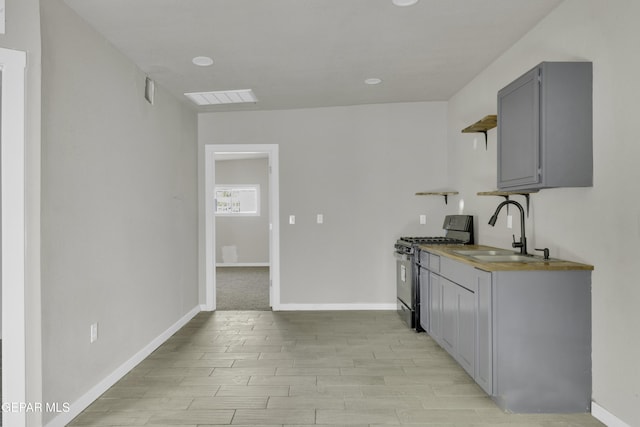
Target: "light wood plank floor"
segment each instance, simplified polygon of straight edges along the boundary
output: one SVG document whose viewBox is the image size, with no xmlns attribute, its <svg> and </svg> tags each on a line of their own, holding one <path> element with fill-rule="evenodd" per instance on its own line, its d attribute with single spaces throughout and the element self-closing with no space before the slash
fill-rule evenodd
<svg viewBox="0 0 640 427">
<path fill-rule="evenodd" d="M 200 314 L 103 395 L 72 422 L 73 426 L 204 426 L 221 425 L 273 427 L 327 426 L 376 427 L 391 425 L 407 425 L 431 427 L 589 427 L 603 425 L 588 414 L 555 414 L 516 415 L 503 413 L 458 365 L 426 334 L 412 332 L 404 326 L 394 312 L 285 312 L 228 311 Z"/>
</svg>

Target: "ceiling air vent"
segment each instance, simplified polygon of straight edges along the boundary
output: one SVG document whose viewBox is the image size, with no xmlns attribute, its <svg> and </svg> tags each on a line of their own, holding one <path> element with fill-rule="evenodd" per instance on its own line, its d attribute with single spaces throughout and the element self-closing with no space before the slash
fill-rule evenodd
<svg viewBox="0 0 640 427">
<path fill-rule="evenodd" d="M 214 91 L 208 92 L 199 92 L 185 93 L 185 95 L 195 103 L 200 106 L 242 103 L 256 103 L 257 99 L 251 89 L 245 89 L 241 90 Z"/>
</svg>

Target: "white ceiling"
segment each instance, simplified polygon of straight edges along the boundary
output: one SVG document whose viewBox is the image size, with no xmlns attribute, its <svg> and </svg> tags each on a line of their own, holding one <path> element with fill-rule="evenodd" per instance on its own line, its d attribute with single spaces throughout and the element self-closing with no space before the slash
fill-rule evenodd
<svg viewBox="0 0 640 427">
<path fill-rule="evenodd" d="M 79 14 L 159 84 L 187 102 L 182 93 L 234 89 L 253 89 L 260 102 L 253 104 L 199 107 L 199 111 L 227 111 L 257 109 L 284 109 L 394 102 L 447 100 L 559 4 L 562 0 L 421 0 L 414 6 L 396 7 L 388 0 L 64 0 Z M 192 64 L 192 57 L 205 55 L 214 59 L 212 67 L 199 67 Z M 383 83 L 376 86 L 365 85 L 363 80 L 370 77 L 382 78 Z"/>
</svg>

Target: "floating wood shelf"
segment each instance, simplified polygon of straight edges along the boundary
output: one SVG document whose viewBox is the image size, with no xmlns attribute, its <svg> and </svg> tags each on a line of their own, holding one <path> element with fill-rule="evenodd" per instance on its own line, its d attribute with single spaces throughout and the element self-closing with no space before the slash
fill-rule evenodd
<svg viewBox="0 0 640 427">
<path fill-rule="evenodd" d="M 497 126 L 497 115 L 488 115 L 479 121 L 469 126 L 461 131 L 463 133 L 483 133 L 485 137 L 485 149 L 489 148 L 488 147 L 488 142 L 487 131 Z"/>
<path fill-rule="evenodd" d="M 526 200 L 526 204 L 527 216 L 529 216 L 530 194 L 538 192 L 540 190 L 531 190 L 509 191 L 503 191 L 497 190 L 499 191 L 478 192 L 477 195 L 482 196 L 499 196 L 503 197 L 507 200 L 509 200 L 509 196 L 518 195 L 524 196 Z"/>
<path fill-rule="evenodd" d="M 430 191 L 432 192 L 421 192 L 415 193 L 415 195 L 420 196 L 443 196 L 445 201 L 445 204 L 448 204 L 448 196 L 451 195 L 455 195 L 460 194 L 456 191 L 448 191 L 436 192 Z"/>
</svg>

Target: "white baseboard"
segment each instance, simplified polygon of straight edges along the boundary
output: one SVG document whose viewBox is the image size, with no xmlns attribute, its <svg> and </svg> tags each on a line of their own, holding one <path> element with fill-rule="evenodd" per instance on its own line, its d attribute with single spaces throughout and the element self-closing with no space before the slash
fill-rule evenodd
<svg viewBox="0 0 640 427">
<path fill-rule="evenodd" d="M 258 262 L 256 263 L 216 263 L 216 267 L 269 267 L 270 265 L 268 262 L 264 263 Z"/>
<path fill-rule="evenodd" d="M 600 421 L 609 427 L 632 427 L 620 419 L 595 402 L 592 401 L 591 408 L 591 412 L 592 416 Z"/>
<path fill-rule="evenodd" d="M 397 310 L 397 304 L 387 304 L 351 303 L 343 304 L 337 303 L 339 304 L 279 304 L 273 307 L 273 311 L 337 311 L 360 310 Z"/>
<path fill-rule="evenodd" d="M 69 405 L 69 412 L 63 412 L 46 424 L 46 427 L 64 427 L 77 416 L 100 396 L 149 355 L 197 314 L 201 311 L 201 306 L 196 306 L 170 327 L 110 374 L 77 400 Z"/>
</svg>

